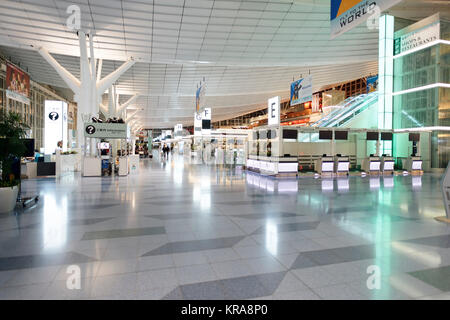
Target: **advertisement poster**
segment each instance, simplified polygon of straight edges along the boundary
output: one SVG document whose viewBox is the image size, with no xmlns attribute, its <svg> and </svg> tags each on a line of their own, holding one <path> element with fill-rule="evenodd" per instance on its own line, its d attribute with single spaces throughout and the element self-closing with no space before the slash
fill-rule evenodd
<svg viewBox="0 0 450 320">
<path fill-rule="evenodd" d="M 367 78 L 367 88 L 366 93 L 370 93 L 378 90 L 378 75 L 374 76 L 371 76 Z"/>
<path fill-rule="evenodd" d="M 30 98 L 29 100 L 30 92 L 30 79 L 29 75 L 20 69 L 13 65 L 7 62 L 6 79 L 6 96 L 10 99 L 16 100 L 26 104 L 30 104 Z"/>
<path fill-rule="evenodd" d="M 303 103 L 310 101 L 312 101 L 312 76 L 308 76 L 308 77 L 300 79 L 291 83 L 290 94 L 290 104 L 291 106 Z"/>
<path fill-rule="evenodd" d="M 402 0 L 331 0 L 330 18 L 331 34 L 331 38 L 334 38 L 366 21 L 370 18 L 374 19 L 373 24 L 378 23 L 378 19 L 381 12 L 388 9 L 401 1 Z"/>
</svg>

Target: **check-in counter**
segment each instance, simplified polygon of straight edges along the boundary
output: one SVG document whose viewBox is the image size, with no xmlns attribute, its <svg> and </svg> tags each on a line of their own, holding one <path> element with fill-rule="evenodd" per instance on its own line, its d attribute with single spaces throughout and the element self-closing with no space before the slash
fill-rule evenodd
<svg viewBox="0 0 450 320">
<path fill-rule="evenodd" d="M 334 169 L 335 167 L 334 172 L 339 174 L 346 173 L 348 174 L 349 171 L 350 161 L 348 156 L 337 156 L 337 154 L 334 158 L 334 165 L 335 163 Z"/>
<path fill-rule="evenodd" d="M 384 173 L 393 173 L 394 169 L 394 158 L 389 156 L 383 156 L 381 159 L 381 171 Z"/>
<path fill-rule="evenodd" d="M 330 156 L 322 156 L 321 158 L 316 161 L 316 165 L 315 167 L 316 171 L 320 174 L 333 174 L 334 172 L 334 158 Z"/>
<path fill-rule="evenodd" d="M 379 173 L 381 168 L 381 162 L 380 157 L 376 156 L 369 156 L 371 157 L 367 157 L 363 160 L 362 167 L 363 170 L 368 173 Z"/>
<path fill-rule="evenodd" d="M 420 156 L 410 156 L 406 159 L 405 163 L 405 167 L 408 172 L 413 173 L 417 173 L 422 172 L 422 160 Z"/>
<path fill-rule="evenodd" d="M 297 157 L 276 157 L 258 156 L 250 155 L 247 160 L 246 165 L 249 170 L 271 175 L 276 174 L 285 174 L 289 173 L 296 174 L 298 173 L 298 161 Z"/>
</svg>

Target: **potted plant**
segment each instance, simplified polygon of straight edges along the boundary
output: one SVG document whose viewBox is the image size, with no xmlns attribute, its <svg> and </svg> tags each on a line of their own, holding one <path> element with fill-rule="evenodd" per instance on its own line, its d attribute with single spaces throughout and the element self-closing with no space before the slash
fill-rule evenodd
<svg viewBox="0 0 450 320">
<path fill-rule="evenodd" d="M 26 131 L 29 127 L 22 122 L 21 114 L 11 112 L 7 113 L 5 112 L 0 114 L 0 159 L 2 174 L 1 172 L 0 191 L 0 213 L 8 212 L 14 209 L 16 203 L 20 181 L 20 177 L 15 177 L 13 173 L 13 165 L 15 161 L 25 154 L 26 148 L 22 139 L 26 137 Z"/>
</svg>

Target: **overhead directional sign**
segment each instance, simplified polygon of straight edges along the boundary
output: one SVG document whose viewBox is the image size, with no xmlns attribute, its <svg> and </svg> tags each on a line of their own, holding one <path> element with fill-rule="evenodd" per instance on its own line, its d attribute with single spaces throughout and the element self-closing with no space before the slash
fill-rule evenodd
<svg viewBox="0 0 450 320">
<path fill-rule="evenodd" d="M 84 133 L 85 131 L 85 137 L 94 138 L 104 138 L 121 139 L 125 139 L 129 137 L 129 132 L 127 124 L 123 123 L 86 123 Z"/>
</svg>

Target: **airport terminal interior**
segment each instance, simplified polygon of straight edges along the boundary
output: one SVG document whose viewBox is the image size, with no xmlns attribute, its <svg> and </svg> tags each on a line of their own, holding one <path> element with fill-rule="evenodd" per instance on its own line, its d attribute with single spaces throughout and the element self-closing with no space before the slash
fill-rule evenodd
<svg viewBox="0 0 450 320">
<path fill-rule="evenodd" d="M 0 300 L 450 300 L 450 135 L 450 2 L 446 0 L 138 0 L 0 0 Z"/>
</svg>

